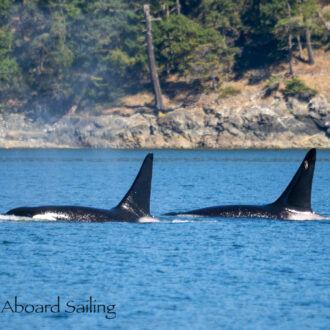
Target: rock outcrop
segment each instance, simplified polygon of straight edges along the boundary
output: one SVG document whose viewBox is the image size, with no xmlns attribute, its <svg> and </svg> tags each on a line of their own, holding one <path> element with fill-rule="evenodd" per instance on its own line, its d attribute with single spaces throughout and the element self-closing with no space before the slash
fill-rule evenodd
<svg viewBox="0 0 330 330">
<path fill-rule="evenodd" d="M 286 100 L 279 94 L 265 99 L 260 96 L 253 97 L 247 102 L 240 102 L 233 99 L 233 103 L 225 102 L 221 99 L 178 108 L 156 117 L 149 108 L 142 108 L 122 112 L 114 111 L 108 114 L 98 115 L 67 115 L 51 124 L 30 119 L 21 114 L 0 114 L 0 148 L 38 148 L 57 147 L 78 148 L 82 147 L 93 148 L 226 148 L 307 148 L 311 147 L 330 148 L 330 100 L 322 96 L 315 97 L 308 103 L 300 102 L 293 98 Z"/>
</svg>

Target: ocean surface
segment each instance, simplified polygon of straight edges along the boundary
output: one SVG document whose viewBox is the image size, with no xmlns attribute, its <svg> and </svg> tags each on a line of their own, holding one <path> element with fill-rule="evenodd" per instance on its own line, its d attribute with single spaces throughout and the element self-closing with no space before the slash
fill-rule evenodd
<svg viewBox="0 0 330 330">
<path fill-rule="evenodd" d="M 161 222 L 145 224 L 119 223 L 71 223 L 22 219 L 0 215 L 0 329 L 330 329 L 330 220 L 316 221 L 290 221 L 255 219 L 191 218 L 162 216 L 166 212 L 225 204 L 261 204 L 271 202 L 278 198 L 296 172 L 307 150 L 257 151 L 169 151 L 155 150 L 151 203 L 151 212 Z M 0 150 L 0 214 L 18 206 L 61 205 L 77 205 L 111 209 L 119 202 L 131 185 L 148 150 L 130 151 L 106 150 Z M 330 218 L 330 151 L 318 151 L 312 194 L 312 208 L 318 213 Z M 20 313 L 21 305 L 28 310 Z"/>
</svg>

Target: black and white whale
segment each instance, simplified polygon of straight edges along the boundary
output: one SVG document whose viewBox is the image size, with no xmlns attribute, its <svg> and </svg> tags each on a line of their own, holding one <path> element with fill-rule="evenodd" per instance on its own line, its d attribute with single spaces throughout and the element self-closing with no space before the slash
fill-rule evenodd
<svg viewBox="0 0 330 330">
<path fill-rule="evenodd" d="M 173 212 L 165 214 L 170 216 L 179 215 L 188 215 L 202 217 L 224 217 L 243 218 L 250 217 L 279 219 L 290 220 L 315 220 L 326 219 L 312 211 L 311 206 L 311 195 L 313 176 L 316 158 L 316 149 L 311 149 L 306 155 L 299 168 L 292 180 L 280 197 L 273 203 L 262 205 L 239 205 L 217 206 L 204 208 L 183 212 Z"/>
<path fill-rule="evenodd" d="M 34 219 L 56 220 L 63 221 L 90 222 L 153 222 L 158 221 L 150 215 L 150 200 L 153 159 L 153 154 L 149 153 L 145 158 L 138 174 L 128 192 L 118 205 L 110 210 L 76 206 L 51 206 L 29 207 L 21 207 L 10 210 L 5 214 L 23 217 L 30 217 Z"/>
</svg>

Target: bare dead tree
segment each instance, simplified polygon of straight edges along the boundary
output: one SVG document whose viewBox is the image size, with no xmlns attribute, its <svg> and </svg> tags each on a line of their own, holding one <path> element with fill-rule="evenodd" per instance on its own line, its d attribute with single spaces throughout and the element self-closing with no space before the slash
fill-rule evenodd
<svg viewBox="0 0 330 330">
<path fill-rule="evenodd" d="M 289 58 L 289 73 L 292 77 L 294 76 L 293 67 L 293 59 L 292 42 L 292 37 L 291 28 L 288 24 L 287 29 L 288 42 Z M 291 8 L 289 3 L 287 3 L 288 9 L 288 15 L 291 19 Z"/>
<path fill-rule="evenodd" d="M 301 37 L 299 33 L 296 38 L 297 38 L 298 47 L 299 53 L 299 57 L 301 61 L 303 58 L 303 51 L 301 41 Z"/>
<path fill-rule="evenodd" d="M 165 109 L 163 104 L 161 89 L 156 65 L 154 53 L 154 49 L 152 37 L 152 23 L 151 25 L 152 19 L 150 13 L 150 5 L 146 4 L 144 6 L 144 14 L 146 25 L 147 46 L 148 50 L 148 56 L 149 68 L 155 96 L 156 102 L 156 108 L 158 112 Z"/>
<path fill-rule="evenodd" d="M 176 0 L 176 7 L 177 15 L 180 15 L 181 13 L 181 9 L 180 0 Z"/>
<path fill-rule="evenodd" d="M 292 49 L 292 37 L 291 33 L 288 28 L 288 41 L 289 57 L 289 73 L 292 77 L 294 76 L 293 67 L 293 60 L 292 62 L 293 57 L 292 52 L 293 54 Z"/>
<path fill-rule="evenodd" d="M 314 64 L 315 62 L 315 61 L 312 48 L 311 37 L 310 29 L 307 26 L 305 29 L 305 33 L 306 43 L 308 54 L 308 61 L 310 65 Z"/>
</svg>

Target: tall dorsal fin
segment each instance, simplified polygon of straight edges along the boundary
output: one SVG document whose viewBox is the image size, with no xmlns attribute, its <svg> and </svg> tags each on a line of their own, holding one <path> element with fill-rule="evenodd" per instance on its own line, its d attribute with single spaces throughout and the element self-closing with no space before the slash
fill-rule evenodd
<svg viewBox="0 0 330 330">
<path fill-rule="evenodd" d="M 273 204 L 280 205 L 284 207 L 294 208 L 304 210 L 311 210 L 311 195 L 313 176 L 315 166 L 316 156 L 316 149 L 311 149 L 306 155 L 294 177 L 293 178 L 290 183 L 282 194 Z"/>
<path fill-rule="evenodd" d="M 150 202 L 151 186 L 152 174 L 153 158 L 153 154 L 149 153 L 145 158 L 139 172 L 134 181 L 131 187 L 117 207 L 120 208 L 131 209 L 136 213 L 142 215 L 150 215 Z"/>
</svg>

